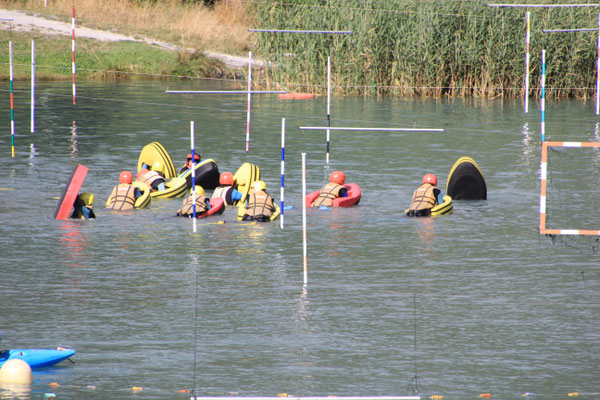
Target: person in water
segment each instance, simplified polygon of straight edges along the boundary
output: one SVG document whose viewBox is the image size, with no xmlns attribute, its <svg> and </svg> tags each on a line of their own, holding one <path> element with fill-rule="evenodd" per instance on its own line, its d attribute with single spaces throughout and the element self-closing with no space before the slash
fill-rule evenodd
<svg viewBox="0 0 600 400">
<path fill-rule="evenodd" d="M 229 206 L 236 204 L 240 199 L 241 201 L 243 194 L 234 188 L 235 179 L 230 172 L 224 172 L 220 174 L 219 181 L 219 185 L 214 191 L 210 199 L 223 198 L 225 204 Z"/>
<path fill-rule="evenodd" d="M 94 195 L 90 193 L 80 193 L 76 198 L 74 204 L 72 213 L 70 218 L 77 219 L 86 219 L 95 218 L 93 207 Z"/>
<path fill-rule="evenodd" d="M 247 201 L 244 215 L 242 218 L 243 221 L 249 221 L 268 222 L 276 210 L 276 208 L 273 199 L 266 191 L 266 182 L 259 180 L 254 182 L 252 187 L 253 189 L 249 195 Z"/>
<path fill-rule="evenodd" d="M 406 213 L 407 216 L 427 216 L 431 215 L 431 209 L 440 204 L 443 203 L 443 197 L 440 189 L 436 188 L 437 182 L 437 177 L 433 174 L 426 174 L 423 178 L 421 186 L 414 191 L 411 203 Z"/>
<path fill-rule="evenodd" d="M 146 168 L 139 171 L 137 175 L 136 180 L 146 184 L 150 187 L 151 191 L 161 191 L 165 190 L 165 180 L 164 176 L 162 163 L 159 161 L 155 161 L 152 166 L 151 170 Z"/>
<path fill-rule="evenodd" d="M 140 191 L 132 186 L 133 176 L 131 171 L 122 171 L 119 176 L 119 185 L 114 187 L 107 203 L 107 208 L 118 210 L 129 210 L 134 208 L 136 199 L 141 196 Z"/>
<path fill-rule="evenodd" d="M 186 161 L 179 171 L 179 175 L 185 172 L 190 169 L 191 169 L 192 163 L 192 156 L 190 152 L 186 157 Z M 200 154 L 196 153 L 194 153 L 194 163 L 196 164 L 200 162 L 201 158 L 200 159 Z"/>
<path fill-rule="evenodd" d="M 319 207 L 324 206 L 331 207 L 334 199 L 340 197 L 347 197 L 347 188 L 343 186 L 345 182 L 345 174 L 341 171 L 335 171 L 331 173 L 329 178 L 330 182 L 324 185 L 320 192 L 318 197 L 312 202 L 312 207 Z"/>
<path fill-rule="evenodd" d="M 195 187 L 196 205 L 196 217 L 199 217 L 206 212 L 211 209 L 210 201 L 205 195 L 204 189 L 200 186 L 196 185 Z M 193 207 L 194 203 L 193 194 L 190 194 L 183 202 L 182 206 L 177 212 L 177 216 L 188 217 L 193 217 Z"/>
</svg>

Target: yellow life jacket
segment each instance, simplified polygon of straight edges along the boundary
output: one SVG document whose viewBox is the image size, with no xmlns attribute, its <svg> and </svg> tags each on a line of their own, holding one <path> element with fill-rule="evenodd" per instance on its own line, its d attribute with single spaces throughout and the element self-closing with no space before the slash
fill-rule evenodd
<svg viewBox="0 0 600 400">
<path fill-rule="evenodd" d="M 150 187 L 152 191 L 156 191 L 159 184 L 165 181 L 165 180 L 162 175 L 161 176 L 158 172 L 151 170 L 150 171 L 146 173 L 140 177 L 139 181 L 146 184 Z"/>
<path fill-rule="evenodd" d="M 114 187 L 107 204 L 107 208 L 118 210 L 129 210 L 134 208 L 135 200 L 135 189 L 129 184 L 120 184 Z"/>
<path fill-rule="evenodd" d="M 184 216 L 193 216 L 193 195 L 189 195 L 183 202 L 182 208 L 177 211 L 177 215 Z M 196 215 L 202 214 L 208 211 L 208 206 L 206 203 L 208 200 L 208 198 L 204 196 L 197 196 L 196 199 Z"/>
<path fill-rule="evenodd" d="M 248 204 L 245 211 L 245 215 L 255 217 L 260 216 L 271 217 L 275 209 L 274 203 L 272 197 L 264 191 L 253 191 L 249 196 Z"/>
<path fill-rule="evenodd" d="M 423 184 L 417 189 L 413 192 L 412 202 L 408 209 L 410 213 L 411 212 L 423 210 L 428 210 L 438 205 L 437 199 L 434 193 L 435 187 L 430 184 Z"/>
<path fill-rule="evenodd" d="M 334 183 L 330 182 L 324 185 L 319 194 L 319 195 L 312 204 L 312 207 L 329 206 L 333 205 L 333 200 L 339 196 L 340 190 L 344 188 L 344 186 Z"/>
<path fill-rule="evenodd" d="M 232 195 L 234 188 L 231 186 L 220 186 L 214 189 L 211 199 L 221 198 L 223 199 L 225 204 L 228 205 L 233 205 L 234 203 L 234 199 L 233 201 Z"/>
</svg>

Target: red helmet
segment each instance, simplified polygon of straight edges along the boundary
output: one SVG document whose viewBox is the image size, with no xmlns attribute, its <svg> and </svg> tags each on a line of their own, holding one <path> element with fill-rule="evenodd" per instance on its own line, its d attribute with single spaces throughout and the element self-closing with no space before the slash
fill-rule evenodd
<svg viewBox="0 0 600 400">
<path fill-rule="evenodd" d="M 422 183 L 424 184 L 427 183 L 434 185 L 432 186 L 437 186 L 437 179 L 435 175 L 433 174 L 427 174 L 425 175 L 424 175 Z"/>
<path fill-rule="evenodd" d="M 143 169 L 139 171 L 138 172 L 136 177 L 137 178 L 135 179 L 139 181 L 142 176 L 147 173 L 151 171 L 147 169 Z"/>
<path fill-rule="evenodd" d="M 200 155 L 196 153 L 194 153 L 194 160 L 195 162 L 199 162 L 200 160 Z M 192 159 L 191 153 L 189 153 L 186 158 L 186 161 L 191 161 Z"/>
<path fill-rule="evenodd" d="M 234 182 L 234 178 L 232 174 L 229 172 L 224 172 L 220 174 L 219 183 L 220 185 L 227 186 L 233 186 Z"/>
<path fill-rule="evenodd" d="M 131 184 L 133 180 L 133 176 L 131 171 L 122 171 L 119 176 L 119 183 L 122 184 L 126 183 L 127 184 Z"/>
<path fill-rule="evenodd" d="M 344 172 L 340 171 L 335 171 L 330 174 L 330 182 L 335 183 L 340 185 L 344 185 L 345 181 L 345 176 Z"/>
</svg>

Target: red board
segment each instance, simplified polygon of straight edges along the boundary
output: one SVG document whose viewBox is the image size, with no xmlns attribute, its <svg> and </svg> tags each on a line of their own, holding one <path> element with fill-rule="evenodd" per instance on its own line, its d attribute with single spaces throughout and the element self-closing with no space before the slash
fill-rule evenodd
<svg viewBox="0 0 600 400">
<path fill-rule="evenodd" d="M 60 220 L 68 219 L 72 210 L 74 203 L 84 181 L 88 171 L 88 168 L 80 164 L 75 167 L 71 176 L 66 186 L 60 199 L 54 215 L 55 219 Z"/>
<path fill-rule="evenodd" d="M 211 207 L 207 212 L 197 216 L 199 217 L 197 218 L 202 218 L 216 214 L 221 214 L 224 212 L 225 208 L 224 200 L 223 199 L 219 197 L 220 198 L 210 199 L 210 203 Z"/>
</svg>

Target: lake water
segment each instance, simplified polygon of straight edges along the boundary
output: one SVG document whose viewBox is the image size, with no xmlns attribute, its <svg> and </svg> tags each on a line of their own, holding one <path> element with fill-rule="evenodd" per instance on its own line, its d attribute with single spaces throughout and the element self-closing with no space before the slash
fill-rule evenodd
<svg viewBox="0 0 600 400">
<path fill-rule="evenodd" d="M 306 101 L 280 101 L 276 95 L 253 96 L 250 153 L 245 153 L 246 95 L 165 95 L 165 89 L 228 89 L 223 83 L 184 82 L 79 83 L 77 105 L 72 105 L 69 82 L 38 84 L 35 134 L 29 133 L 29 83 L 15 83 L 16 157 L 10 158 L 10 114 L 7 90 L 0 122 L 2 126 L 0 168 L 0 326 L 3 348 L 75 348 L 74 361 L 34 372 L 34 385 L 20 395 L 0 387 L 0 398 L 41 398 L 52 391 L 60 399 L 187 399 L 190 395 L 179 390 L 195 388 L 197 396 L 274 396 L 278 394 L 358 396 L 412 395 L 416 375 L 418 395 L 462 400 L 490 392 L 495 399 L 519 399 L 527 391 L 541 398 L 567 398 L 567 393 L 578 392 L 587 399 L 600 397 L 599 255 L 586 243 L 575 248 L 539 235 L 540 114 L 533 99 L 529 115 L 523 113 L 522 101 L 512 100 L 332 97 L 332 126 L 445 128 L 445 132 L 331 132 L 330 167 L 325 165 L 325 132 L 301 131 L 297 127 L 326 125 L 326 96 Z M 190 220 L 173 217 L 182 200 L 153 200 L 151 208 L 120 214 L 102 208 L 122 169 L 136 170 L 141 147 L 157 140 L 168 150 L 178 169 L 189 150 L 189 120 L 195 120 L 197 149 L 204 158 L 214 158 L 220 170 L 234 172 L 245 161 L 257 164 L 271 194 L 280 201 L 281 118 L 286 117 L 286 168 L 285 225 L 237 223 L 234 209 L 216 218 L 199 220 L 195 235 Z M 442 190 L 453 163 L 463 155 L 472 157 L 481 167 L 488 186 L 488 201 L 455 201 L 454 214 L 433 219 L 411 219 L 402 215 L 424 173 L 436 173 Z M 307 153 L 307 191 L 319 190 L 329 172 L 340 169 L 363 190 L 360 206 L 329 211 L 308 210 L 308 286 L 303 289 L 301 152 Z M 552 140 L 599 141 L 593 102 L 561 101 L 547 104 L 547 134 Z M 82 189 L 95 194 L 96 221 L 53 221 L 58 197 L 74 167 L 80 163 L 90 168 Z M 599 177 L 586 175 L 578 187 L 598 187 Z M 588 217 L 597 218 L 597 196 Z M 580 180 L 579 170 L 565 171 Z"/>
</svg>

